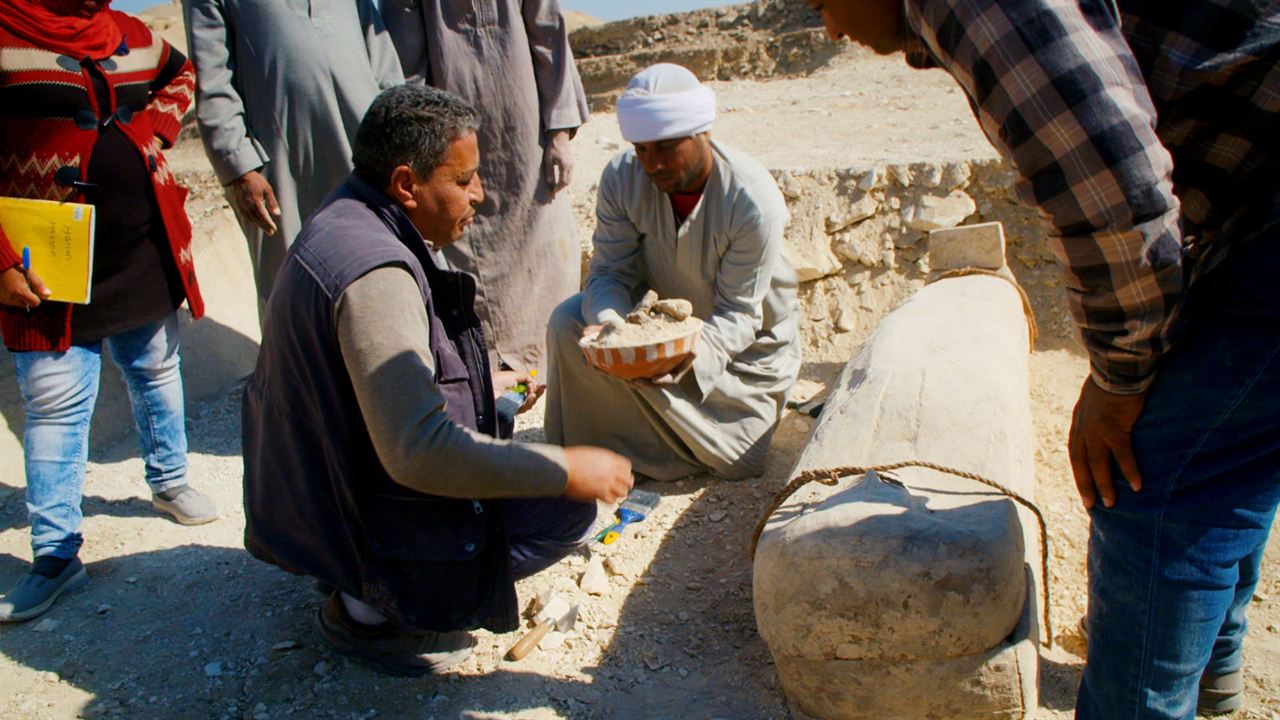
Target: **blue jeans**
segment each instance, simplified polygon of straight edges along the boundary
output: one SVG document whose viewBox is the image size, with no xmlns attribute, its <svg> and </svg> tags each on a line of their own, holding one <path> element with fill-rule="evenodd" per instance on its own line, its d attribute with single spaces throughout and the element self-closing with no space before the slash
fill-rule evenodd
<svg viewBox="0 0 1280 720">
<path fill-rule="evenodd" d="M 1241 669 L 1246 610 L 1259 577 L 1259 566 L 1280 497 L 1280 228 L 1274 228 L 1236 252 L 1192 288 L 1185 305 L 1183 330 L 1173 350 L 1163 359 L 1132 437 L 1143 480 L 1141 492 L 1133 493 L 1120 481 L 1115 507 L 1092 509 L 1089 551 L 1089 651 L 1075 711 L 1078 718 L 1193 718 L 1201 673 L 1223 674 Z"/>
<path fill-rule="evenodd" d="M 27 501 L 34 556 L 74 557 L 83 541 L 79 531 L 82 518 L 80 506 L 88 452 L 89 428 L 99 389 L 103 342 L 73 346 L 64 352 L 13 352 L 18 384 L 25 403 L 26 421 L 24 443 Z M 154 493 L 185 484 L 187 468 L 184 399 L 180 372 L 178 319 L 176 313 L 161 321 L 110 337 L 105 341 L 126 379 L 145 466 L 145 477 Z"/>
</svg>

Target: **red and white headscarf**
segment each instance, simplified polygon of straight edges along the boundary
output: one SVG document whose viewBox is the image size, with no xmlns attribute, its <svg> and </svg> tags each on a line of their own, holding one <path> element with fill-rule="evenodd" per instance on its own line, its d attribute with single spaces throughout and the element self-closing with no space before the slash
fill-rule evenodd
<svg viewBox="0 0 1280 720">
<path fill-rule="evenodd" d="M 97 10 L 87 18 L 65 13 L 64 8 L 72 8 L 80 4 L 75 0 L 0 0 L 0 26 L 12 34 L 38 47 L 70 56 L 78 60 L 87 57 L 98 59 L 109 57 L 120 47 L 123 35 L 114 18 L 114 13 L 107 8 L 111 0 L 96 0 Z"/>
</svg>

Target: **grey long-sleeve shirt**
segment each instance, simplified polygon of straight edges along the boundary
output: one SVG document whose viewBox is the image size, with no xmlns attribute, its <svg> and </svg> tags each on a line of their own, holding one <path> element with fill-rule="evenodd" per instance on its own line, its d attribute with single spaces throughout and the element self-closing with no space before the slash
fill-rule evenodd
<svg viewBox="0 0 1280 720">
<path fill-rule="evenodd" d="M 451 421 L 445 411 L 445 399 L 435 385 L 433 356 L 429 345 L 430 323 L 413 276 L 402 268 L 386 265 L 369 272 L 350 285 L 338 299 L 334 312 L 342 357 L 351 378 L 361 412 L 380 461 L 394 481 L 416 491 L 448 497 L 473 498 L 552 497 L 562 495 L 568 478 L 564 449 L 555 446 L 498 440 Z M 407 353 L 416 358 L 416 375 L 375 373 L 380 366 Z"/>
</svg>

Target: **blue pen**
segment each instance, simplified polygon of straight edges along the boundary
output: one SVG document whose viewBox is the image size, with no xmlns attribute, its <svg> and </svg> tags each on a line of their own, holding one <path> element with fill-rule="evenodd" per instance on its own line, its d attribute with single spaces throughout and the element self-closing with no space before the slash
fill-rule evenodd
<svg viewBox="0 0 1280 720">
<path fill-rule="evenodd" d="M 22 265 L 24 274 L 30 270 L 31 264 L 30 248 L 28 246 L 24 246 L 22 252 Z M 29 306 L 25 308 L 28 313 L 31 311 Z"/>
</svg>

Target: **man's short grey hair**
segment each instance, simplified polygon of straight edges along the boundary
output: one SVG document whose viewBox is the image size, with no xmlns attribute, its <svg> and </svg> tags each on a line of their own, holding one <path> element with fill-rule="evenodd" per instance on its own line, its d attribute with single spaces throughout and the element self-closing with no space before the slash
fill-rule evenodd
<svg viewBox="0 0 1280 720">
<path fill-rule="evenodd" d="M 449 145 L 464 134 L 479 129 L 479 116 L 469 104 L 456 94 L 430 87 L 401 85 L 382 92 L 372 103 L 357 130 L 353 152 L 353 162 L 356 176 L 380 188 L 387 186 L 393 169 L 401 165 L 407 165 L 423 178 L 429 177 L 443 161 Z"/>
</svg>

